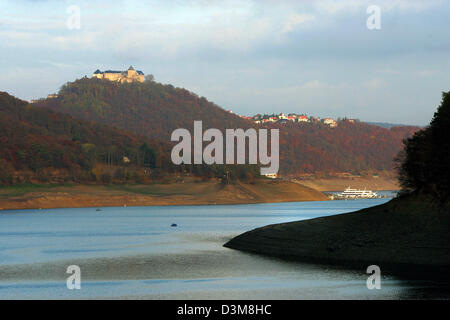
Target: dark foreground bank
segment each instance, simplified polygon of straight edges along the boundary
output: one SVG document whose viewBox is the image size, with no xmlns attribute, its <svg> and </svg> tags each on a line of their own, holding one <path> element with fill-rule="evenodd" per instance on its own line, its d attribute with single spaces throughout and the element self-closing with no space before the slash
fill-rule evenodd
<svg viewBox="0 0 450 320">
<path fill-rule="evenodd" d="M 234 249 L 297 260 L 316 262 L 362 268 L 375 264 L 386 270 L 403 274 L 422 272 L 438 271 L 442 274 L 450 271 L 450 213 L 449 206 L 443 206 L 423 199 L 399 198 L 385 204 L 350 213 L 295 222 L 270 225 L 247 232 L 230 240 L 225 246 Z"/>
</svg>

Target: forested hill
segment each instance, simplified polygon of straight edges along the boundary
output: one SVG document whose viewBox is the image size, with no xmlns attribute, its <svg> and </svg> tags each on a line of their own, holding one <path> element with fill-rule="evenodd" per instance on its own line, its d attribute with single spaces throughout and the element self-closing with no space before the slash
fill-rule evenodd
<svg viewBox="0 0 450 320">
<path fill-rule="evenodd" d="M 69 181 L 96 181 L 100 177 L 95 177 L 93 170 L 99 162 L 111 165 L 121 165 L 125 156 L 129 159 L 130 163 L 139 166 L 154 167 L 157 163 L 166 164 L 170 160 L 163 158 L 168 154 L 169 145 L 143 136 L 139 137 L 121 130 L 100 124 L 74 118 L 68 114 L 58 113 L 49 109 L 32 107 L 28 102 L 20 100 L 4 92 L 0 92 L 0 184 L 5 183 L 30 182 L 28 181 L 14 181 L 14 179 L 28 180 L 38 178 L 43 182 L 48 181 L 49 170 L 58 172 L 54 176 Z"/>
<path fill-rule="evenodd" d="M 146 135 L 159 138 L 164 141 L 169 141 L 171 132 L 178 128 L 193 128 L 193 120 L 203 120 L 203 127 L 220 128 L 239 128 L 250 127 L 252 123 L 226 111 L 206 99 L 184 89 L 176 88 L 171 85 L 164 85 L 156 82 L 134 83 L 123 84 L 94 78 L 85 78 L 65 84 L 59 92 L 59 97 L 55 99 L 48 99 L 37 104 L 84 119 L 119 127 L 134 133 Z"/>
<path fill-rule="evenodd" d="M 280 167 L 287 173 L 301 174 L 306 173 L 340 173 L 345 172 L 357 174 L 362 174 L 373 171 L 392 171 L 394 167 L 394 159 L 402 148 L 404 138 L 409 137 L 420 128 L 414 127 L 395 127 L 388 129 L 360 122 L 350 123 L 342 120 L 335 129 L 319 123 L 308 123 L 299 125 L 294 123 L 288 123 L 280 129 L 280 146 L 281 151 Z"/>
<path fill-rule="evenodd" d="M 178 128 L 186 128 L 191 130 L 194 120 L 202 120 L 204 129 L 212 127 L 220 129 L 229 128 L 243 128 L 256 127 L 257 125 L 228 112 L 206 99 L 184 89 L 153 82 L 121 84 L 105 80 L 84 78 L 67 84 L 62 87 L 57 98 L 45 99 L 33 105 L 47 107 L 57 111 L 68 113 L 76 117 L 119 127 L 128 131 L 169 142 L 171 132 Z M 272 124 L 267 127 L 280 128 L 280 173 L 287 174 L 346 172 L 358 173 L 393 169 L 393 159 L 402 148 L 403 139 L 412 135 L 419 128 L 415 127 L 401 127 L 385 128 L 360 122 L 352 123 L 340 122 L 335 129 L 321 123 L 303 123 Z"/>
</svg>

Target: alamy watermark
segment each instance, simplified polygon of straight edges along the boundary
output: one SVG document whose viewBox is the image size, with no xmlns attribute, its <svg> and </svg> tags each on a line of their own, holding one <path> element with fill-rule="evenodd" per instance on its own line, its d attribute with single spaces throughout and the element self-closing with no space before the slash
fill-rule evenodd
<svg viewBox="0 0 450 320">
<path fill-rule="evenodd" d="M 69 30 L 80 29 L 81 29 L 81 10 L 79 6 L 77 5 L 71 5 L 66 9 L 66 13 L 69 15 L 66 22 L 67 27 Z"/>
<path fill-rule="evenodd" d="M 268 129 L 261 129 L 257 130 L 252 128 L 246 130 L 240 129 L 225 129 L 225 149 L 224 146 L 224 137 L 222 132 L 218 129 L 211 128 L 203 132 L 202 125 L 202 121 L 194 121 L 194 129 L 193 140 L 189 130 L 180 128 L 173 131 L 171 137 L 171 141 L 180 142 L 173 147 L 171 154 L 171 160 L 176 165 L 192 163 L 192 141 L 193 143 L 193 164 L 205 164 L 209 165 L 216 164 L 260 164 L 267 167 L 261 167 L 259 172 L 263 175 L 276 174 L 279 168 L 279 129 L 270 129 L 270 156 L 268 150 Z M 203 142 L 210 142 L 204 149 Z M 246 141 L 248 141 L 248 152 L 246 152 Z"/>
<path fill-rule="evenodd" d="M 369 16 L 366 21 L 366 25 L 369 30 L 380 30 L 381 28 L 381 8 L 377 5 L 371 5 L 367 7 L 366 12 Z"/>
<path fill-rule="evenodd" d="M 369 267 L 368 265 L 366 272 L 367 274 L 371 274 L 368 278 L 366 282 L 366 285 L 369 290 L 377 289 L 381 289 L 381 271 L 379 266 L 377 265 L 370 265 Z"/>
<path fill-rule="evenodd" d="M 81 289 L 81 270 L 79 266 L 75 265 L 71 265 L 67 267 L 66 273 L 71 274 L 67 279 L 66 281 L 66 285 L 69 290 L 72 290 L 77 289 L 77 290 Z"/>
</svg>

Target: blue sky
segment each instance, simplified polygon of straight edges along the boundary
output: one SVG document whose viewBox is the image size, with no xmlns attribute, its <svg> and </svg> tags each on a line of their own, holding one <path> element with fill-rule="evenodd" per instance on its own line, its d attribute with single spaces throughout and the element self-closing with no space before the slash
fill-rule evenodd
<svg viewBox="0 0 450 320">
<path fill-rule="evenodd" d="M 431 0 L 423 1 L 412 0 L 284 1 L 267 0 L 249 1 L 202 0 L 192 1 L 53 1 L 49 0 L 11 1 L 1 0 L 0 5 L 0 89 L 27 100 L 42 97 L 57 91 L 64 83 L 90 74 L 97 69 L 126 69 L 130 65 L 154 76 L 157 81 L 185 88 L 237 113 L 248 115 L 257 113 L 294 112 L 323 117 L 353 117 L 368 121 L 380 121 L 424 125 L 428 123 L 440 101 L 442 91 L 450 91 L 450 1 Z M 369 15 L 365 11 L 370 4 L 381 8 L 381 30 L 369 30 L 365 24 Z M 67 11 L 73 4 L 80 8 L 81 29 L 69 29 L 66 24 L 70 15 Z"/>
</svg>

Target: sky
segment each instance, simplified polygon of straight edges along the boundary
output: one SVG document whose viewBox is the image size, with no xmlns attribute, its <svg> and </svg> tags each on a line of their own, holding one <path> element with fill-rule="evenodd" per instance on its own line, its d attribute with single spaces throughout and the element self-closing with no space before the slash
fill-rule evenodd
<svg viewBox="0 0 450 320">
<path fill-rule="evenodd" d="M 450 1 L 440 0 L 344 0 L 334 1 L 270 0 L 240 1 L 212 0 L 114 1 L 0 0 L 0 90 L 27 100 L 39 98 L 58 91 L 63 84 L 93 73 L 97 69 L 125 70 L 131 65 L 147 74 L 153 74 L 156 81 L 188 89 L 228 110 L 241 114 L 293 112 L 322 117 L 349 117 L 363 120 L 420 125 L 428 124 L 440 102 L 442 91 L 450 91 Z M 374 14 L 368 7 L 375 5 L 379 10 L 379 20 Z M 375 20 L 377 28 L 368 28 L 368 19 L 372 27 Z"/>
</svg>

